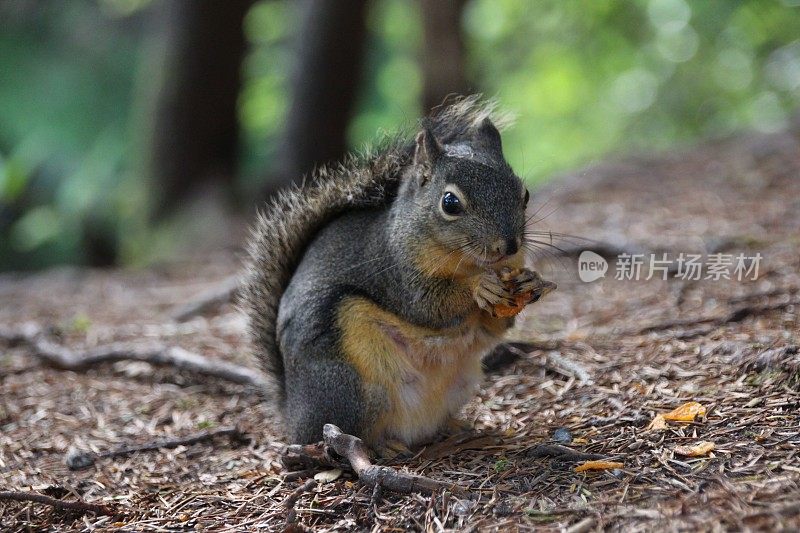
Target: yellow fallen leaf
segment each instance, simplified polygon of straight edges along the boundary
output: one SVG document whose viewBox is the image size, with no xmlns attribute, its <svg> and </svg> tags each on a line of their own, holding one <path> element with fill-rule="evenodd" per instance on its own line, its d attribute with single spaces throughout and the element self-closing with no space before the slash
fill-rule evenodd
<svg viewBox="0 0 800 533">
<path fill-rule="evenodd" d="M 570 442 L 573 444 L 588 444 L 588 440 L 585 438 L 575 438 Z"/>
<path fill-rule="evenodd" d="M 706 410 L 704 406 L 697 402 L 689 402 L 682 405 L 670 412 L 663 415 L 664 419 L 669 421 L 688 422 L 692 422 L 698 416 L 705 416 Z"/>
<path fill-rule="evenodd" d="M 617 469 L 621 468 L 625 465 L 620 462 L 607 461 L 599 460 L 593 461 L 587 461 L 580 465 L 575 468 L 575 472 L 581 472 L 591 470 L 598 470 Z"/>
<path fill-rule="evenodd" d="M 700 457 L 706 455 L 715 449 L 715 443 L 708 441 L 701 441 L 696 444 L 691 446 L 677 446 L 674 451 L 678 454 L 689 457 Z"/>
<path fill-rule="evenodd" d="M 647 429 L 650 430 L 661 430 L 667 428 L 667 424 L 663 414 L 657 414 L 651 422 Z"/>
</svg>

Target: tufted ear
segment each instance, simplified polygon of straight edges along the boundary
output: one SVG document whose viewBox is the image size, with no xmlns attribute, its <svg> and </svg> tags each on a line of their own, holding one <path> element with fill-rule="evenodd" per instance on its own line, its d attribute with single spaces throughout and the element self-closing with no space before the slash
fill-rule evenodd
<svg viewBox="0 0 800 533">
<path fill-rule="evenodd" d="M 424 128 L 416 137 L 416 142 L 414 156 L 414 164 L 418 171 L 417 176 L 419 181 L 419 185 L 423 185 L 429 180 L 432 167 L 443 151 L 442 147 L 428 128 Z"/>
<path fill-rule="evenodd" d="M 488 153 L 500 159 L 503 159 L 502 143 L 500 133 L 498 130 L 489 118 L 485 118 L 478 128 L 475 137 L 476 143 Z"/>
</svg>

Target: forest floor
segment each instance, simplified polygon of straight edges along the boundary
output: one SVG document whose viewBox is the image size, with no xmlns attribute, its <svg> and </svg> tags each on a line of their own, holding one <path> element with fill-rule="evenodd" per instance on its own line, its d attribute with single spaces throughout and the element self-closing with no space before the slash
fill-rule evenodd
<svg viewBox="0 0 800 533">
<path fill-rule="evenodd" d="M 290 512 L 284 502 L 295 492 L 293 530 L 303 525 L 318 530 L 602 530 L 800 530 L 800 158 L 799 131 L 769 135 L 748 135 L 709 143 L 678 152 L 599 165 L 553 182 L 535 196 L 543 219 L 537 226 L 598 241 L 552 238 L 567 253 L 586 245 L 610 261 L 605 277 L 590 283 L 580 281 L 574 253 L 539 259 L 535 267 L 560 288 L 527 310 L 514 337 L 532 343 L 489 372 L 480 393 L 463 412 L 475 430 L 421 447 L 414 458 L 389 462 L 395 468 L 463 486 L 467 491 L 421 495 L 375 494 L 347 471 L 310 483 L 315 471 L 289 475 L 281 464 L 280 419 L 254 388 L 172 367 L 127 361 L 95 365 L 83 371 L 62 371 L 43 364 L 28 345 L 10 333 L 33 321 L 48 341 L 81 354 L 109 344 L 178 346 L 213 359 L 254 366 L 247 355 L 243 320 L 230 303 L 184 322 L 173 321 L 173 311 L 238 272 L 237 251 L 228 250 L 144 271 L 92 271 L 61 269 L 30 275 L 4 275 L 0 280 L 0 351 L 0 491 L 36 492 L 60 500 L 103 504 L 114 511 L 108 516 L 0 498 L 0 530 L 283 530 Z M 70 471 L 64 463 L 70 449 L 100 452 L 231 427 L 237 427 L 241 438 L 224 435 L 190 444 L 115 457 L 98 457 L 90 468 Z M 549 442 L 623 463 L 615 469 L 577 472 L 581 456 L 544 453 Z M 645 254 L 640 279 L 617 280 L 620 253 Z M 702 254 L 702 280 L 682 279 L 677 260 L 680 254 Z M 761 254 L 757 279 L 738 280 L 734 269 L 740 252 L 746 258 Z M 695 401 L 702 411 L 692 422 L 666 422 L 658 416 Z M 647 280 L 651 253 L 675 262 Z M 729 258 L 729 279 L 712 279 Z"/>
</svg>

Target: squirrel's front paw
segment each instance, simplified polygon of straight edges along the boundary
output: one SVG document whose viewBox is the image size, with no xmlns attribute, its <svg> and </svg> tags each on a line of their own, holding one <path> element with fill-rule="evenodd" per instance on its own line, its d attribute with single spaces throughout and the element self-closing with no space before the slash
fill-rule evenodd
<svg viewBox="0 0 800 533">
<path fill-rule="evenodd" d="M 526 305 L 538 301 L 542 296 L 556 289 L 556 284 L 545 280 L 537 273 L 526 268 L 516 269 L 505 267 L 499 273 L 489 272 L 484 274 L 476 291 L 476 299 L 480 307 L 490 313 L 495 317 L 506 318 L 515 316 L 523 310 Z M 489 307 L 484 307 L 488 301 Z M 487 292 L 490 297 L 485 297 Z M 485 296 L 481 300 L 479 296 Z"/>
<path fill-rule="evenodd" d="M 491 313 L 498 304 L 514 305 L 513 295 L 506 285 L 501 279 L 497 272 L 489 270 L 483 273 L 480 278 L 473 292 L 474 298 L 480 308 Z"/>
<path fill-rule="evenodd" d="M 514 273 L 510 280 L 513 290 L 514 295 L 526 295 L 526 304 L 536 302 L 543 296 L 556 289 L 557 285 L 552 282 L 544 280 L 538 272 L 524 268 Z"/>
</svg>

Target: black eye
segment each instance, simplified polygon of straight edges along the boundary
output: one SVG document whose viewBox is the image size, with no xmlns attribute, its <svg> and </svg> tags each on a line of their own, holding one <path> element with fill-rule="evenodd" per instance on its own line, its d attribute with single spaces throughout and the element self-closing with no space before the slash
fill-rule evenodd
<svg viewBox="0 0 800 533">
<path fill-rule="evenodd" d="M 450 192 L 446 192 L 443 196 L 441 201 L 442 211 L 446 214 L 451 216 L 455 216 L 459 215 L 463 213 L 463 207 L 460 200 L 454 193 Z"/>
<path fill-rule="evenodd" d="M 528 203 L 530 198 L 530 194 L 528 190 L 526 188 L 524 198 L 524 204 L 526 207 Z"/>
</svg>

